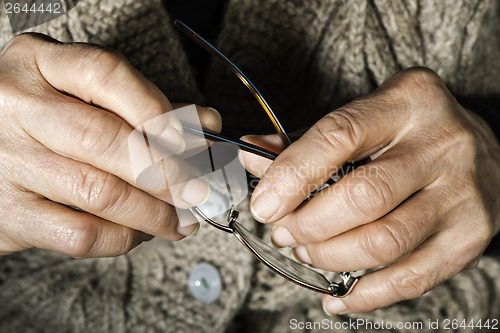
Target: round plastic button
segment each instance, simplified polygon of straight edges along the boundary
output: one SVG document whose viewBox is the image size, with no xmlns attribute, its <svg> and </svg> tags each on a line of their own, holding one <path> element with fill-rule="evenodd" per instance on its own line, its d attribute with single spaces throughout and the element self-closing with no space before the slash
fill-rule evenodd
<svg viewBox="0 0 500 333">
<path fill-rule="evenodd" d="M 199 263 L 193 267 L 190 273 L 189 278 L 189 287 L 192 294 L 195 298 L 206 304 L 209 304 L 217 300 L 220 296 L 222 289 L 221 278 L 216 268 L 211 265 L 207 263 Z"/>
</svg>

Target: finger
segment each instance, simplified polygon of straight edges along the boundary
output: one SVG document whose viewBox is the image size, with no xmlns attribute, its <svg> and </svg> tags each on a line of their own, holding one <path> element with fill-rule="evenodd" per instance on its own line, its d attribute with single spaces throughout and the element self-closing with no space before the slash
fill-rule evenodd
<svg viewBox="0 0 500 333">
<path fill-rule="evenodd" d="M 449 207 L 441 229 L 412 253 L 386 268 L 363 277 L 350 295 L 341 301 L 337 300 L 332 303 L 332 298 L 324 297 L 324 308 L 331 313 L 366 312 L 404 300 L 415 298 L 420 296 L 440 283 L 449 279 L 462 270 L 469 268 L 474 264 L 491 239 L 491 227 L 488 216 L 476 214 L 481 204 L 477 198 L 458 189 L 448 190 L 448 195 L 456 197 L 452 200 L 454 207 Z"/>
<path fill-rule="evenodd" d="M 27 249 L 26 245 L 20 244 L 19 239 L 17 242 L 13 240 L 8 236 L 6 232 L 4 232 L 0 231 L 0 256 L 8 255 L 17 252 Z"/>
<path fill-rule="evenodd" d="M 386 86 L 367 97 L 353 102 L 342 108 L 331 113 L 323 118 L 310 129 L 304 136 L 282 152 L 265 173 L 252 196 L 251 210 L 255 218 L 263 222 L 274 222 L 282 218 L 298 206 L 310 193 L 321 185 L 329 178 L 348 160 L 357 157 L 369 155 L 398 139 L 398 133 L 404 133 L 408 117 L 404 116 L 407 110 L 406 103 L 395 98 Z M 391 100 L 391 106 L 386 102 L 387 98 Z"/>
<path fill-rule="evenodd" d="M 21 56 L 33 61 L 33 66 L 29 66 L 35 77 L 26 75 L 27 70 L 23 71 L 26 81 L 36 79 L 41 88 L 47 85 L 59 91 L 76 97 L 88 104 L 92 104 L 116 114 L 134 128 L 141 125 L 145 122 L 172 110 L 173 107 L 163 93 L 140 73 L 119 53 L 101 46 L 82 43 L 65 44 L 42 34 L 26 33 L 14 38 L 4 50 L 2 54 L 5 58 L 18 60 Z M 41 89 L 32 92 L 26 97 L 35 97 L 34 106 L 47 97 L 45 89 Z M 201 122 L 209 128 L 213 126 L 220 129 L 220 115 Z M 171 117 L 171 130 L 182 134 L 182 126 L 176 117 Z M 41 80 L 35 76 L 42 76 Z"/>
<path fill-rule="evenodd" d="M 241 140 L 248 142 L 255 145 L 266 149 L 276 153 L 280 153 L 285 147 L 280 136 L 276 134 L 272 134 L 268 135 L 247 135 L 242 137 Z"/>
<path fill-rule="evenodd" d="M 205 107 L 197 106 L 198 116 L 202 128 L 211 130 L 211 131 L 219 133 L 222 129 L 222 118 L 219 112 L 215 109 L 211 107 Z M 173 110 L 192 105 L 187 103 L 172 103 Z"/>
<path fill-rule="evenodd" d="M 391 211 L 412 194 L 434 181 L 439 175 L 440 169 L 437 165 L 415 153 L 418 149 L 411 140 L 405 140 L 392 148 L 375 160 L 352 171 L 335 184 L 325 189 L 311 199 L 305 202 L 295 210 L 276 223 L 276 228 L 273 234 L 273 241 L 280 246 L 289 246 L 314 242 L 321 242 L 361 225 L 374 221 Z"/>
<path fill-rule="evenodd" d="M 26 219 L 16 224 L 9 230 L 11 238 L 23 240 L 25 248 L 34 247 L 58 252 L 75 257 L 105 257 L 119 255 L 129 251 L 143 241 L 143 233 L 105 220 L 87 213 L 77 211 L 45 199 L 36 199 L 24 205 Z"/>
<path fill-rule="evenodd" d="M 48 152 L 38 154 L 46 167 L 39 165 L 26 171 L 20 185 L 26 189 L 39 194 L 53 201 L 67 205 L 74 206 L 101 218 L 148 234 L 158 236 L 170 240 L 178 240 L 190 234 L 196 229 L 198 224 L 194 216 L 184 215 L 180 224 L 177 211 L 174 207 L 144 192 L 113 175 L 89 165 Z"/>
<path fill-rule="evenodd" d="M 135 131 L 118 116 L 98 109 L 66 96 L 59 96 L 61 102 L 41 105 L 43 114 L 36 123 L 31 119 L 23 120 L 23 125 L 28 133 L 46 147 L 59 154 L 85 163 L 116 176 L 135 186 L 139 186 L 153 195 L 171 204 L 176 204 L 181 208 L 185 208 L 205 202 L 210 193 L 210 187 L 199 178 L 199 172 L 186 162 L 175 155 L 166 143 L 171 139 L 172 131 L 164 131 L 164 140 L 147 140 L 148 136 L 139 131 Z M 172 182 L 178 186 L 174 188 Z M 160 142 L 161 146 L 155 143 Z M 189 183 L 190 178 L 193 182 Z"/>
<path fill-rule="evenodd" d="M 468 239 L 468 235 L 461 232 L 449 233 L 443 232 L 435 235 L 409 256 L 388 267 L 362 277 L 351 293 L 347 297 L 340 299 L 327 296 L 323 297 L 323 307 L 329 314 L 339 314 L 359 312 L 367 312 L 402 301 L 419 297 L 437 285 L 447 280 L 467 266 L 475 254 L 471 256 L 470 252 L 473 248 L 471 243 Z"/>
<path fill-rule="evenodd" d="M 331 271 L 356 271 L 390 264 L 410 253 L 437 231 L 441 222 L 448 211 L 443 209 L 442 199 L 445 195 L 445 190 L 437 188 L 420 190 L 403 203 L 395 210 L 378 220 L 348 231 L 323 242 L 308 244 L 295 248 L 295 256 L 301 261 L 316 267 Z"/>
<path fill-rule="evenodd" d="M 173 109 L 171 103 L 161 91 L 130 64 L 124 56 L 116 51 L 100 46 L 81 43 L 66 44 L 60 43 L 47 43 L 46 39 L 41 39 L 34 36 L 27 35 L 28 43 L 32 43 L 32 48 L 40 72 L 50 85 L 56 89 L 81 99 L 88 104 L 92 104 L 117 114 L 133 127 L 139 126 L 148 120 Z M 182 128 L 179 121 L 171 125 L 181 133 Z"/>
<path fill-rule="evenodd" d="M 44 92 L 43 97 L 36 93 L 28 95 L 39 113 L 37 117 L 29 115 L 21 116 L 19 121 L 28 133 L 51 149 L 63 155 L 80 160 L 116 175 L 132 184 L 137 175 L 131 178 L 130 167 L 131 161 L 127 161 L 126 139 L 132 131 L 130 125 L 139 126 L 145 121 L 168 115 L 169 120 L 165 127 L 161 129 L 160 142 L 165 144 L 170 151 L 177 152 L 183 149 L 182 127 L 174 113 L 165 113 L 172 108 L 165 96 L 120 56 L 109 50 L 86 44 L 64 44 L 53 41 L 49 42 L 39 35 L 27 34 L 16 39 L 16 44 L 25 44 L 26 47 L 16 47 L 22 50 L 26 49 L 35 50 L 33 56 L 35 66 L 46 81 L 40 81 L 40 87 Z M 111 112 L 103 112 L 59 93 L 46 94 L 52 87 L 85 101 L 102 107 Z M 184 206 L 190 206 L 194 203 L 183 202 Z M 157 133 L 147 133 L 156 139 Z M 83 105 L 87 106 L 86 112 L 82 111 Z M 203 187 L 207 193 L 208 187 L 205 183 Z M 9 50 L 17 50 L 11 44 Z M 195 194 L 202 191 L 190 191 Z M 145 140 L 139 136 L 137 140 Z M 167 194 L 166 200 L 170 202 Z M 31 109 L 26 111 L 35 112 Z"/>
<path fill-rule="evenodd" d="M 251 173 L 257 177 L 261 177 L 273 161 L 269 159 L 249 152 L 241 151 L 239 153 L 239 159 L 240 161 L 247 171 Z M 248 142 L 257 146 L 277 153 L 281 152 L 284 148 L 282 140 L 278 135 L 274 134 L 272 135 L 248 135 L 241 138 L 242 141 Z"/>
<path fill-rule="evenodd" d="M 189 116 L 185 117 L 186 113 L 182 113 L 181 115 L 183 125 L 188 126 L 194 129 L 203 130 L 207 129 L 212 132 L 219 133 L 222 128 L 222 118 L 218 111 L 210 107 L 206 108 L 201 107 L 197 107 L 198 117 Z M 184 159 L 194 156 L 207 149 L 207 147 L 212 145 L 213 142 L 209 140 L 205 140 L 196 135 L 191 135 L 185 132 L 183 137 L 186 144 L 185 151 L 181 155 Z M 175 110 L 188 106 L 190 105 L 186 103 L 172 103 Z"/>
<path fill-rule="evenodd" d="M 66 156 L 80 160 L 116 175 L 132 184 L 137 176 L 131 174 L 131 161 L 127 161 L 128 156 L 127 141 L 131 137 L 137 137 L 136 141 L 145 140 L 138 135 L 129 136 L 132 132 L 132 127 L 142 126 L 145 121 L 168 115 L 168 120 L 163 127 L 150 123 L 152 129 L 156 129 L 160 132 L 148 131 L 148 136 L 156 138 L 172 152 L 181 152 L 185 145 L 182 135 L 182 125 L 174 113 L 170 113 L 172 106 L 163 94 L 130 65 L 123 56 L 104 48 L 86 44 L 73 44 L 49 43 L 45 40 L 28 35 L 22 39 L 38 45 L 34 52 L 35 63 L 41 74 L 51 86 L 58 90 L 111 112 L 104 112 L 96 108 L 87 108 L 85 113 L 78 105 L 78 101 L 68 102 L 72 99 L 59 94 L 36 102 L 39 104 L 45 103 L 42 114 L 37 117 L 23 117 L 23 125 L 31 135 L 51 149 Z M 188 203 L 180 199 L 182 208 L 202 203 L 201 199 L 208 198 L 209 186 L 203 183 L 193 194 L 202 193 Z M 162 193 L 157 194 L 168 202 L 173 203 L 167 190 L 166 198 Z M 41 124 L 39 119 L 44 119 L 45 123 Z"/>
</svg>

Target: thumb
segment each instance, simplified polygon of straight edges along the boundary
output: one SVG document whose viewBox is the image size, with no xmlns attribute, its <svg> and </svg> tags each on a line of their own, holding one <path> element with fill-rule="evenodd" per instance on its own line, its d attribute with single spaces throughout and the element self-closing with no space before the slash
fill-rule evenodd
<svg viewBox="0 0 500 333">
<path fill-rule="evenodd" d="M 244 151 L 240 151 L 239 155 L 239 159 L 242 164 L 246 170 L 255 176 L 260 178 L 266 171 L 271 164 L 273 160 L 263 157 Z M 280 137 L 276 133 L 271 135 L 247 135 L 242 137 L 241 140 L 255 145 L 277 153 L 280 153 L 285 147 Z"/>
</svg>

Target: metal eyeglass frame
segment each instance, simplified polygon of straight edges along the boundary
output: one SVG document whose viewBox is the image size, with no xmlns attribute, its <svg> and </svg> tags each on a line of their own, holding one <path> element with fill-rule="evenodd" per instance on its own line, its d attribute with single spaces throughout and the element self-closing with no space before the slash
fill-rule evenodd
<svg viewBox="0 0 500 333">
<path fill-rule="evenodd" d="M 350 293 L 359 279 L 354 277 L 348 272 L 339 273 L 342 280 L 338 283 L 328 280 L 325 276 L 314 270 L 289 258 L 272 248 L 237 222 L 238 213 L 232 206 L 227 219 L 229 225 L 222 225 L 204 214 L 198 207 L 192 207 L 191 211 L 216 228 L 235 235 L 238 240 L 262 262 L 277 274 L 305 288 L 337 297 L 345 297 Z M 222 62 L 243 82 L 256 98 L 266 112 L 286 147 L 291 144 L 291 140 L 269 105 L 259 91 L 237 66 L 206 40 L 186 25 L 177 19 L 174 24 L 179 30 Z M 224 142 L 236 145 L 243 150 L 273 160 L 277 157 L 276 153 L 243 141 L 231 139 L 206 130 L 198 130 L 184 125 L 185 132 L 193 135 L 202 136 L 207 140 L 217 142 Z M 343 174 L 339 172 L 326 183 L 330 185 L 341 178 Z M 321 187 L 317 192 L 325 187 Z"/>
</svg>

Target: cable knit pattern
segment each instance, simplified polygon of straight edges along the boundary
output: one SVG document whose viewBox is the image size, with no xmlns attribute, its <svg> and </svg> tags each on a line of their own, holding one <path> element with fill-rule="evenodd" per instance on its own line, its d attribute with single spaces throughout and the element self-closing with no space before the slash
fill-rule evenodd
<svg viewBox="0 0 500 333">
<path fill-rule="evenodd" d="M 408 66 L 423 65 L 432 68 L 442 77 L 456 96 L 469 98 L 500 96 L 500 3 L 495 0 L 251 0 L 229 0 L 216 45 L 243 68 L 268 100 L 289 131 L 309 126 L 326 113 L 348 101 L 373 90 L 390 75 Z M 325 318 L 320 303 L 321 295 L 300 288 L 275 275 L 252 257 L 234 237 L 203 224 L 197 235 L 177 243 L 155 239 L 120 257 L 103 259 L 74 259 L 63 255 L 35 249 L 0 258 L 0 332 L 57 332 L 288 332 L 290 319 L 319 321 Z M 83 0 L 66 15 L 31 30 L 48 34 L 60 40 L 96 43 L 118 49 L 174 102 L 206 104 L 216 107 L 222 114 L 225 134 L 232 135 L 273 132 L 273 128 L 254 99 L 240 82 L 218 62 L 211 61 L 203 82 L 198 82 L 160 0 Z M 416 300 L 408 301 L 372 313 L 333 317 L 334 321 L 363 318 L 375 321 L 424 321 L 441 318 L 473 319 L 500 318 L 500 259 L 484 258 L 477 269 L 465 271 Z M 208 306 L 191 297 L 187 284 L 190 268 L 202 261 L 215 265 L 224 281 L 221 298 Z M 269 226 L 260 226 L 252 220 L 247 202 L 239 206 L 240 218 L 247 227 L 269 241 Z M 2 12 L 0 19 L 0 44 L 1 48 L 13 37 L 6 14 Z"/>
</svg>

